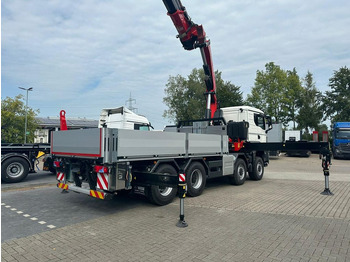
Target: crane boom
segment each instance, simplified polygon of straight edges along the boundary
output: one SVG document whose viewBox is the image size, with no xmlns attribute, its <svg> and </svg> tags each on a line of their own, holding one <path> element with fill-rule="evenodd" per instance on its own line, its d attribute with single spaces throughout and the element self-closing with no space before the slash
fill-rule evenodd
<svg viewBox="0 0 350 262">
<path fill-rule="evenodd" d="M 180 0 L 162 0 L 167 9 L 168 13 L 174 24 L 178 32 L 178 36 L 185 50 L 192 50 L 198 48 L 200 49 L 201 54 L 203 62 L 203 67 L 205 75 L 206 93 L 205 93 L 207 102 L 205 118 L 213 118 L 218 106 L 216 94 L 216 86 L 215 75 L 211 53 L 210 44 L 210 40 L 206 38 L 206 34 L 204 30 L 202 25 L 195 24 L 191 19 L 187 13 L 186 9 L 182 4 Z"/>
</svg>

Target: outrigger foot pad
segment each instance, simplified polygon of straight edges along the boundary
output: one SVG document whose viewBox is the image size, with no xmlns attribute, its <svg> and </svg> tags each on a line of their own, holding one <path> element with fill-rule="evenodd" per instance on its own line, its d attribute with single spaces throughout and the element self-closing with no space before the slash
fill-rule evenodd
<svg viewBox="0 0 350 262">
<path fill-rule="evenodd" d="M 326 195 L 335 195 L 329 190 L 331 189 L 325 189 L 324 191 L 319 194 Z"/>
<path fill-rule="evenodd" d="M 187 222 L 184 221 L 186 220 L 179 220 L 177 224 L 175 225 L 178 227 L 183 228 L 188 226 Z"/>
<path fill-rule="evenodd" d="M 63 193 L 68 193 L 70 192 L 64 189 L 60 192 Z"/>
</svg>

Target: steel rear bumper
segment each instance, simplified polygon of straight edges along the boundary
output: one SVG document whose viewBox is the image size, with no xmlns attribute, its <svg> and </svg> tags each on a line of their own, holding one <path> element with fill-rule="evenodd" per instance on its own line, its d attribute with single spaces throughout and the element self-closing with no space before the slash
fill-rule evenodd
<svg viewBox="0 0 350 262">
<path fill-rule="evenodd" d="M 101 191 L 93 190 L 86 188 L 79 187 L 74 185 L 75 184 L 69 184 L 59 183 L 58 182 L 57 187 L 67 191 L 71 191 L 79 193 L 82 193 L 96 198 L 103 199 L 107 199 L 105 200 L 111 199 L 112 195 L 112 194 Z"/>
</svg>

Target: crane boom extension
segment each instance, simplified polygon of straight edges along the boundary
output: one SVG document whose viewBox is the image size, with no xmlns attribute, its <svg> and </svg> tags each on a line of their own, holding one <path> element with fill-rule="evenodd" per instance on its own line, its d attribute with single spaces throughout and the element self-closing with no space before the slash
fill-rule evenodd
<svg viewBox="0 0 350 262">
<path fill-rule="evenodd" d="M 205 116 L 207 118 L 213 118 L 217 108 L 216 86 L 215 75 L 211 53 L 210 44 L 210 40 L 206 38 L 206 34 L 204 30 L 202 25 L 198 25 L 193 22 L 187 13 L 186 9 L 182 4 L 180 0 L 162 0 L 167 9 L 168 13 L 174 24 L 178 32 L 178 36 L 185 50 L 192 50 L 200 47 L 200 50 L 203 62 L 203 67 L 205 75 L 206 93 L 205 93 L 207 101 L 206 111 Z"/>
</svg>

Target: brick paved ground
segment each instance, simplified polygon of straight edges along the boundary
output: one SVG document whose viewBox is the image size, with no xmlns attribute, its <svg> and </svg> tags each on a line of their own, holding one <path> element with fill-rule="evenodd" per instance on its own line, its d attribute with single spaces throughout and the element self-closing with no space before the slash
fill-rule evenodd
<svg viewBox="0 0 350 262">
<path fill-rule="evenodd" d="M 178 199 L 166 207 L 159 207 L 147 205 L 91 220 L 19 239 L 12 240 L 2 243 L 2 261 L 350 261 L 350 182 L 331 182 L 331 188 L 335 193 L 333 197 L 319 195 L 323 188 L 323 181 L 293 181 L 265 179 L 259 182 L 247 181 L 244 186 L 236 187 L 227 185 L 222 181 L 210 183 L 202 196 L 195 198 L 186 198 L 185 203 L 186 220 L 189 224 L 189 228 L 181 229 L 175 226 L 178 216 Z"/>
</svg>

